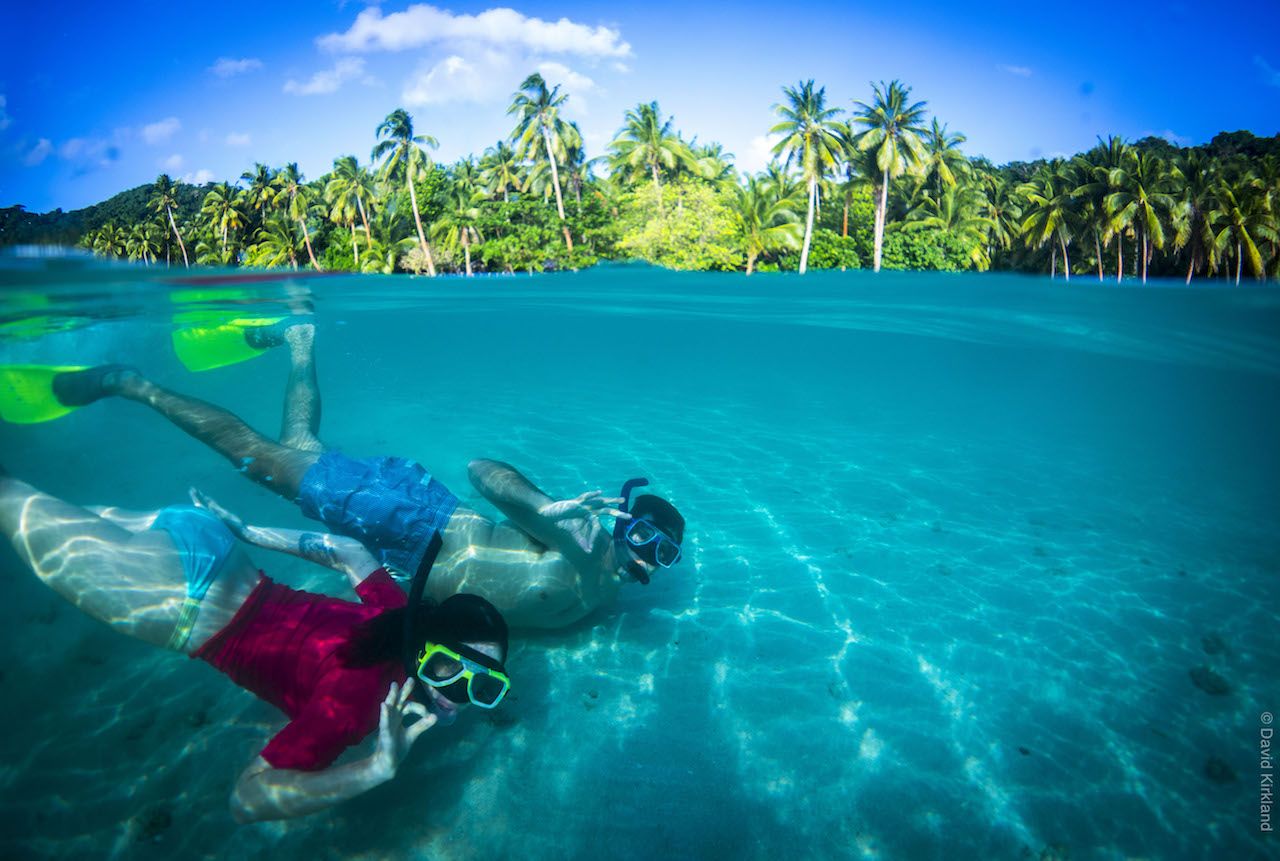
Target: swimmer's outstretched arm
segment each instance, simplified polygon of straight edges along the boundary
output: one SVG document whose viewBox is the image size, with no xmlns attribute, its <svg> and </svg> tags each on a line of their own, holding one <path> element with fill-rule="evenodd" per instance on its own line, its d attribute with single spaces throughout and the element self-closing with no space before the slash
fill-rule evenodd
<svg viewBox="0 0 1280 861">
<path fill-rule="evenodd" d="M 207 510 L 219 518 L 237 538 L 247 543 L 267 549 L 300 557 L 345 574 L 353 588 L 359 585 L 371 574 L 381 567 L 381 563 L 357 540 L 327 533 L 250 525 L 195 488 L 190 488 L 189 493 L 194 505 Z"/>
<path fill-rule="evenodd" d="M 274 768 L 260 755 L 240 775 L 230 801 L 233 818 L 240 824 L 265 820 L 290 818 L 312 813 L 354 797 L 392 779 L 415 740 L 438 720 L 422 704 L 411 701 L 414 680 L 409 679 L 402 688 L 393 683 L 381 707 L 378 742 L 375 751 L 363 760 L 314 772 Z M 419 717 L 413 725 L 406 727 L 403 720 L 409 713 Z"/>
<path fill-rule="evenodd" d="M 589 555 L 600 549 L 600 539 L 609 537 L 599 520 L 600 516 L 629 517 L 615 507 L 624 501 L 620 498 L 605 498 L 601 491 L 590 491 L 572 499 L 556 501 L 541 491 L 511 465 L 498 461 L 479 459 L 471 462 L 468 467 L 469 477 L 474 487 L 522 530 L 543 544 L 566 553 L 583 553 Z"/>
</svg>

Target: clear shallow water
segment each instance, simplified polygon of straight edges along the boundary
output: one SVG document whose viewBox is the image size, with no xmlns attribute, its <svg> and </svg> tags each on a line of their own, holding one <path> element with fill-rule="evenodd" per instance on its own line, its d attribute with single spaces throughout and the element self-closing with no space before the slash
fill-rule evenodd
<svg viewBox="0 0 1280 861">
<path fill-rule="evenodd" d="M 1280 599 L 1280 294 L 1273 290 L 1114 289 L 1086 281 L 924 275 L 688 276 L 623 266 L 564 276 L 435 281 L 372 277 L 308 279 L 316 294 L 324 440 L 353 453 L 417 457 L 471 505 L 485 508 L 465 480 L 465 462 L 478 455 L 512 461 L 552 495 L 571 495 L 644 473 L 689 519 L 685 564 L 569 630 L 518 637 L 510 665 L 517 688 L 507 706 L 425 735 L 395 782 L 329 812 L 283 824 L 235 828 L 225 808 L 234 777 L 284 718 L 205 667 L 128 641 L 64 606 L 2 550 L 8 599 L 0 608 L 0 852 L 7 857 L 566 857 L 843 858 L 1254 858 L 1276 849 L 1257 829 L 1259 713 L 1280 706 L 1276 620 Z M 28 321 L 0 345 L 2 362 L 136 362 L 162 383 L 233 408 L 261 430 L 277 428 L 287 357 L 276 354 L 207 374 L 187 374 L 170 352 L 171 273 L 35 262 L 8 267 L 0 319 Z M 72 501 L 144 508 L 180 501 L 193 483 L 255 520 L 301 526 L 298 510 L 238 477 L 217 457 L 135 404 L 107 401 L 43 426 L 0 426 L 0 460 L 21 476 Z M 342 592 L 331 575 L 257 551 L 270 574 L 300 587 Z M 1204 665 L 1228 679 L 1233 692 L 1215 697 L 1194 686 L 1189 671 Z M 261 284 L 242 297 L 255 312 L 275 310 L 279 284 Z M 77 328 L 36 336 L 32 316 L 75 320 Z M 1205 775 L 1210 757 L 1226 762 L 1236 779 L 1220 784 Z M 42 309 L 18 290 L 50 297 Z"/>
</svg>

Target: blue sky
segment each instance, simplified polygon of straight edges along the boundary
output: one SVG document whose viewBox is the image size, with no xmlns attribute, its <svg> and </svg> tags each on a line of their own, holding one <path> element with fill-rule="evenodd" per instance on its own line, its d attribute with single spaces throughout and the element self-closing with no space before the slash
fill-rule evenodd
<svg viewBox="0 0 1280 861">
<path fill-rule="evenodd" d="M 512 3 L 367 4 L 334 0 L 192 4 L 157 2 L 83 4 L 72 13 L 58 4 L 7 4 L 0 26 L 0 207 L 19 203 L 34 211 L 83 207 L 166 172 L 189 181 L 234 180 L 257 160 L 275 165 L 294 160 L 309 179 L 328 171 L 338 155 L 354 154 L 367 163 L 377 124 L 396 106 L 409 109 L 419 130 L 439 138 L 441 161 L 481 152 L 511 130 L 505 109 L 521 79 L 536 68 L 571 94 L 566 115 L 582 124 L 590 156 L 602 153 L 629 107 L 655 98 L 687 138 L 721 142 L 743 170 L 762 168 L 781 87 L 814 77 L 837 108 L 870 98 L 870 80 L 902 79 L 939 119 L 969 138 L 964 151 L 1000 162 L 1087 150 L 1099 135 L 1162 135 L 1180 144 L 1202 143 L 1220 130 L 1248 129 L 1263 136 L 1280 133 L 1280 45 L 1274 36 L 1280 4 L 1269 2 L 1114 3 L 1103 8 L 995 1 L 969 7 L 946 2 L 809 2 L 800 16 L 775 3 Z"/>
</svg>

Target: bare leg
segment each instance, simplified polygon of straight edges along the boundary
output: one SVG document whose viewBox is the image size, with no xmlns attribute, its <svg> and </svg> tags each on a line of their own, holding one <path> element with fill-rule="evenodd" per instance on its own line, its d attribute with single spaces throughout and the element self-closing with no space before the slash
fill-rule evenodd
<svg viewBox="0 0 1280 861">
<path fill-rule="evenodd" d="M 250 478 L 291 501 L 296 499 L 302 477 L 319 456 L 317 452 L 299 450 L 276 442 L 258 433 L 229 411 L 200 400 L 168 390 L 144 378 L 134 370 L 114 373 L 104 385 L 108 392 L 149 406 L 181 429 L 221 454 Z"/>
<path fill-rule="evenodd" d="M 185 571 L 177 551 L 167 533 L 148 531 L 136 535 L 85 510 L 44 493 L 12 477 L 0 476 L 0 533 L 7 537 L 20 557 L 44 583 L 84 612 L 131 636 L 163 647 L 171 636 L 186 593 Z"/>
<path fill-rule="evenodd" d="M 151 511 L 143 512 L 126 509 L 115 506 L 86 506 L 85 510 L 114 525 L 133 533 L 143 532 L 151 528 L 159 513 L 158 511 Z"/>
<path fill-rule="evenodd" d="M 128 635 L 158 646 L 168 646 L 188 594 L 187 574 L 183 559 L 168 532 L 146 528 L 134 533 L 84 509 L 41 492 L 27 484 L 0 472 L 0 533 L 9 539 L 19 556 L 44 583 L 87 614 Z M 195 625 L 182 651 L 191 654 L 232 619 L 258 582 L 258 569 L 238 545 L 233 549 L 200 603 Z M 153 522 L 159 512 L 125 512 L 120 509 L 105 509 L 117 515 L 127 515 L 131 523 Z"/>
<path fill-rule="evenodd" d="M 288 327 L 284 336 L 290 350 L 290 373 L 285 394 L 284 411 L 280 440 L 287 447 L 308 452 L 322 452 L 324 447 L 317 437 L 321 414 L 321 405 L 316 370 L 314 351 L 314 326 L 308 322 Z"/>
</svg>

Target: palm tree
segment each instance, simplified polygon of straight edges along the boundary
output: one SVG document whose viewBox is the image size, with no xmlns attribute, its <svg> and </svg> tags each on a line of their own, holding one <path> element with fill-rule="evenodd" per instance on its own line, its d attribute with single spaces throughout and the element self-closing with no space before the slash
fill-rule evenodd
<svg viewBox="0 0 1280 861">
<path fill-rule="evenodd" d="M 969 162 L 958 147 L 968 140 L 965 135 L 958 133 L 952 134 L 948 132 L 946 124 L 940 124 L 935 116 L 924 138 L 925 155 L 922 165 L 922 175 L 926 178 L 933 177 L 935 199 L 940 199 L 945 187 L 953 188 L 956 184 L 956 172 L 966 170 Z"/>
<path fill-rule="evenodd" d="M 484 196 L 479 188 L 479 174 L 475 165 L 469 158 L 455 166 L 453 179 L 446 191 L 445 211 L 433 226 L 433 231 L 443 239 L 447 247 L 462 247 L 465 260 L 465 273 L 467 277 L 472 276 L 471 245 L 484 241 L 476 225 L 481 213 L 476 203 Z"/>
<path fill-rule="evenodd" d="M 1145 285 L 1149 260 L 1153 249 L 1164 248 L 1164 233 L 1161 216 L 1173 208 L 1173 198 L 1166 192 L 1167 180 L 1163 163 L 1158 157 L 1143 151 L 1131 151 L 1123 167 L 1113 171 L 1113 184 L 1119 188 L 1107 197 L 1107 205 L 1116 228 L 1133 225 L 1141 242 L 1142 281 Z"/>
<path fill-rule="evenodd" d="M 488 192 L 493 195 L 501 192 L 504 204 L 510 201 L 509 191 L 513 189 L 518 190 L 521 184 L 519 160 L 514 149 L 505 141 L 499 141 L 493 146 L 486 150 L 481 160 L 481 181 Z"/>
<path fill-rule="evenodd" d="M 347 226 L 350 231 L 355 269 L 360 271 L 359 249 L 355 231 L 355 222 L 357 215 L 362 222 L 366 236 L 366 250 L 371 249 L 372 241 L 364 200 L 366 196 L 372 198 L 373 192 L 369 176 L 359 165 L 355 156 L 343 156 L 334 160 L 334 168 L 325 187 L 325 200 L 330 206 L 329 218 L 333 223 Z"/>
<path fill-rule="evenodd" d="M 372 151 L 372 160 L 384 159 L 382 174 L 389 179 L 402 178 L 408 188 L 420 245 L 427 264 L 428 274 L 433 277 L 436 273 L 433 258 L 424 232 L 414 184 L 418 173 L 431 169 L 431 162 L 423 147 L 438 148 L 438 143 L 433 137 L 426 135 L 415 135 L 411 116 L 404 109 L 395 109 L 377 128 L 376 136 L 388 138 L 379 142 Z"/>
<path fill-rule="evenodd" d="M 1216 191 L 1217 205 L 1209 216 L 1215 229 L 1214 246 L 1219 253 L 1234 249 L 1236 261 L 1235 284 L 1240 283 L 1244 260 L 1248 259 L 1250 268 L 1255 277 L 1262 278 L 1264 274 L 1263 261 L 1256 242 L 1261 239 L 1277 240 L 1277 232 L 1273 218 L 1266 205 L 1265 194 L 1251 184 L 1241 183 L 1239 189 L 1234 189 L 1225 182 L 1220 182 Z"/>
<path fill-rule="evenodd" d="M 298 267 L 298 254 L 302 245 L 293 220 L 279 213 L 271 213 L 267 218 L 263 226 L 258 232 L 256 243 L 248 248 L 246 254 L 246 261 L 249 265 L 270 267 L 281 266 L 287 261 L 295 271 Z"/>
<path fill-rule="evenodd" d="M 230 231 L 243 227 L 245 217 L 239 208 L 240 202 L 237 190 L 227 182 L 215 184 L 205 196 L 200 213 L 211 221 L 221 238 L 221 262 L 228 263 L 231 258 L 228 247 Z"/>
<path fill-rule="evenodd" d="M 1177 204 L 1173 213 L 1174 241 L 1175 250 L 1187 247 L 1189 260 L 1185 283 L 1190 284 L 1193 276 L 1203 263 L 1211 270 L 1216 269 L 1216 251 L 1213 227 L 1208 217 L 1214 209 L 1218 178 L 1214 164 L 1197 150 L 1186 150 L 1176 161 L 1171 176 L 1176 192 Z"/>
<path fill-rule="evenodd" d="M 318 271 L 322 271 L 314 255 L 306 220 L 311 209 L 310 191 L 304 184 L 296 163 L 289 163 L 276 174 L 275 181 L 277 191 L 272 204 L 285 210 L 288 217 L 298 222 L 301 227 L 305 245 L 311 265 Z"/>
<path fill-rule="evenodd" d="M 722 144 L 714 142 L 698 147 L 696 140 L 688 146 L 693 159 L 693 169 L 701 179 L 720 189 L 738 189 L 738 184 L 732 161 L 734 154 L 725 152 Z"/>
<path fill-rule="evenodd" d="M 1000 174 L 992 173 L 982 173 L 982 180 L 985 187 L 983 214 L 989 222 L 988 241 L 988 257 L 991 257 L 994 246 L 1006 250 L 1010 249 L 1015 234 L 1019 231 L 1022 213 L 1015 190 L 1015 186 Z"/>
<path fill-rule="evenodd" d="M 114 223 L 109 221 L 102 225 L 94 236 L 92 247 L 95 252 L 107 256 L 120 256 L 125 252 L 127 235 L 123 229 L 117 227 Z"/>
<path fill-rule="evenodd" d="M 1060 159 L 1041 167 L 1022 189 L 1028 203 L 1025 217 L 1021 227 L 1027 247 L 1039 248 L 1056 238 L 1063 254 L 1065 279 L 1070 280 L 1070 263 L 1068 245 L 1074 236 L 1075 222 L 1074 187 L 1068 166 Z M 1055 276 L 1057 248 L 1051 255 L 1051 277 Z"/>
<path fill-rule="evenodd" d="M 156 225 L 148 222 L 136 223 L 130 228 L 125 243 L 125 250 L 131 260 L 142 259 L 146 265 L 150 265 L 159 249 L 159 242 L 156 235 L 159 229 Z"/>
<path fill-rule="evenodd" d="M 859 149 L 875 151 L 878 170 L 881 174 L 879 192 L 876 202 L 874 236 L 874 271 L 880 271 L 889 186 L 891 180 L 910 170 L 915 170 L 925 157 L 921 137 L 925 130 L 920 126 L 926 102 L 907 103 L 911 89 L 894 80 L 886 86 L 882 80 L 879 85 L 873 84 L 873 103 L 854 102 L 858 110 L 852 120 L 866 127 L 856 138 Z"/>
<path fill-rule="evenodd" d="M 738 189 L 735 204 L 734 215 L 742 234 L 747 261 L 746 276 L 753 273 L 755 263 L 759 256 L 779 248 L 796 248 L 801 241 L 799 217 L 789 206 L 789 200 L 777 198 L 773 187 L 763 178 L 749 177 L 745 186 Z"/>
<path fill-rule="evenodd" d="M 681 165 L 690 165 L 694 159 L 687 145 L 672 131 L 673 116 L 663 121 L 658 103 L 654 101 L 627 111 L 624 117 L 624 126 L 608 147 L 611 152 L 609 159 L 611 171 L 627 173 L 634 183 L 637 174 L 648 172 L 654 185 L 657 208 L 661 211 L 660 171 L 664 169 L 673 172 Z"/>
<path fill-rule="evenodd" d="M 372 248 L 361 265 L 361 271 L 368 273 L 393 274 L 403 255 L 411 251 L 417 246 L 417 241 L 411 237 L 405 215 L 399 211 L 396 198 L 392 196 L 387 198 L 387 204 L 375 211 L 371 220 L 371 228 L 373 239 Z"/>
<path fill-rule="evenodd" d="M 970 261 L 978 271 L 985 271 L 990 267 L 989 235 L 994 223 L 984 212 L 990 207 L 986 197 L 978 187 L 971 185 L 952 185 L 945 188 L 937 200 L 927 196 L 922 199 L 919 205 L 908 214 L 908 220 L 902 229 L 909 231 L 933 229 L 961 240 L 969 250 Z"/>
<path fill-rule="evenodd" d="M 840 125 L 834 118 L 840 113 L 839 109 L 827 108 L 825 104 L 825 88 L 816 88 L 812 79 L 793 88 L 783 87 L 788 104 L 776 104 L 773 109 L 782 120 L 770 129 L 770 134 L 785 135 L 771 150 L 775 156 L 785 156 L 785 164 L 799 163 L 802 178 L 808 187 L 808 210 L 799 267 L 800 274 L 805 274 L 812 236 L 815 211 L 817 207 L 819 182 L 838 162 L 841 148 Z"/>
<path fill-rule="evenodd" d="M 173 215 L 173 210 L 177 205 L 176 194 L 179 183 L 175 183 L 167 174 L 160 174 L 154 184 L 151 199 L 151 208 L 157 212 L 165 214 L 182 251 L 185 267 L 189 269 L 189 261 L 185 245 Z"/>
<path fill-rule="evenodd" d="M 558 117 L 560 109 L 567 101 L 568 95 L 561 95 L 559 85 L 549 91 L 542 75 L 535 73 L 527 77 L 513 96 L 513 102 L 506 113 L 517 115 L 517 124 L 512 134 L 519 158 L 536 161 L 543 157 L 549 162 L 558 213 L 567 249 L 572 252 L 572 241 L 565 217 L 557 160 L 563 157 L 566 123 Z"/>
</svg>

